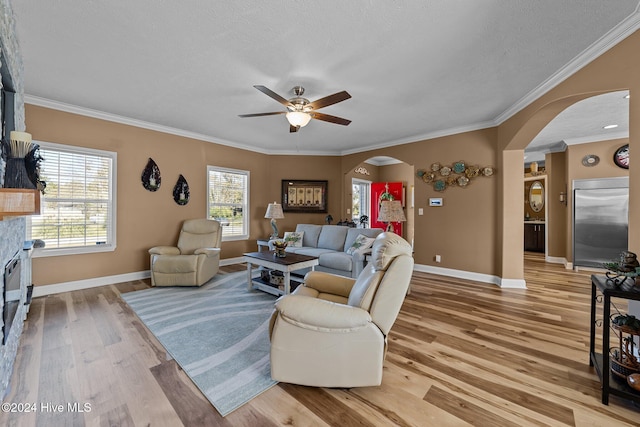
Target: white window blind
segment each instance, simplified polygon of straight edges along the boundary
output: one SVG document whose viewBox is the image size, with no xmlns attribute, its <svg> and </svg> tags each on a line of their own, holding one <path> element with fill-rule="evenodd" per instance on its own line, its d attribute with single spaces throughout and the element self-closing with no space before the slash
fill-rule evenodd
<svg viewBox="0 0 640 427">
<path fill-rule="evenodd" d="M 249 235 L 248 223 L 249 177 L 249 171 L 245 171 L 221 168 L 208 166 L 208 209 L 207 213 L 208 217 L 220 221 L 223 227 L 223 240 L 232 240 L 247 239 Z"/>
<path fill-rule="evenodd" d="M 31 239 L 42 239 L 46 243 L 41 255 L 50 255 L 104 251 L 113 250 L 115 246 L 115 204 L 114 189 L 116 153 L 48 143 L 39 143 L 42 160 L 40 170 L 40 179 L 46 182 L 46 189 L 41 201 L 41 215 L 31 217 Z"/>
</svg>

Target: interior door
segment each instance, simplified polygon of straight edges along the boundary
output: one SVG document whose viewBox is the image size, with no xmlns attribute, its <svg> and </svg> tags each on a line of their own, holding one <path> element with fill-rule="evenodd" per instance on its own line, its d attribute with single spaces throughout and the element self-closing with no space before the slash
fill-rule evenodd
<svg viewBox="0 0 640 427">
<path fill-rule="evenodd" d="M 371 184 L 371 205 L 370 210 L 371 214 L 370 219 L 370 228 L 379 228 L 386 229 L 387 223 L 377 221 L 379 211 L 380 201 L 384 199 L 401 201 L 401 202 L 404 207 L 404 188 L 402 182 L 375 182 Z M 396 234 L 402 236 L 403 232 L 402 223 L 394 223 L 393 226 Z"/>
</svg>

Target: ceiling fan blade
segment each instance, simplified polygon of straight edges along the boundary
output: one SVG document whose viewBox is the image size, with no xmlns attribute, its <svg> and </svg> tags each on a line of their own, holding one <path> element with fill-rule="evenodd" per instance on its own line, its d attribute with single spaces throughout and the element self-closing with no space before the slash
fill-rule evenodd
<svg viewBox="0 0 640 427">
<path fill-rule="evenodd" d="M 298 131 L 300 127 L 298 126 L 296 126 L 290 125 L 290 133 L 293 133 Z"/>
<path fill-rule="evenodd" d="M 249 117 L 254 117 L 265 116 L 274 115 L 285 114 L 286 112 L 287 111 L 283 111 L 279 112 L 272 112 L 260 113 L 246 114 L 240 115 L 238 116 L 244 118 Z"/>
<path fill-rule="evenodd" d="M 293 104 L 286 99 L 271 90 L 264 86 L 260 85 L 254 85 L 255 88 L 272 98 L 280 103 L 286 107 L 293 107 Z"/>
<path fill-rule="evenodd" d="M 308 104 L 307 107 L 310 107 L 315 110 L 321 108 L 343 101 L 352 97 L 347 91 L 342 91 L 319 99 Z"/>
<path fill-rule="evenodd" d="M 328 122 L 348 126 L 351 122 L 351 120 L 346 119 L 339 117 L 321 113 L 317 112 L 312 113 L 312 118 Z"/>
</svg>

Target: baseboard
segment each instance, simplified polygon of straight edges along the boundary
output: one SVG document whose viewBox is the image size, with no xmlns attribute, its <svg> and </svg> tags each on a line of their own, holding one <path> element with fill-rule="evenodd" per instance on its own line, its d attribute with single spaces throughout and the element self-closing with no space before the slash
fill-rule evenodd
<svg viewBox="0 0 640 427">
<path fill-rule="evenodd" d="M 146 279 L 150 277 L 150 270 L 117 275 L 100 277 L 82 280 L 39 286 L 34 286 L 33 293 L 33 298 L 65 292 L 68 292 L 129 281 Z M 497 276 L 460 270 L 416 264 L 414 267 L 414 271 L 429 273 L 444 276 L 480 282 L 493 284 L 502 288 L 526 289 L 526 283 L 524 279 L 504 279 Z M 243 263 L 245 259 L 242 257 L 223 259 L 219 265 L 226 266 Z"/>
<path fill-rule="evenodd" d="M 526 283 L 524 279 L 504 279 L 497 276 L 460 270 L 416 264 L 414 267 L 414 271 L 429 273 L 444 276 L 493 284 L 503 288 L 526 289 Z"/>
<path fill-rule="evenodd" d="M 567 261 L 568 260 L 564 257 L 560 257 L 546 256 L 545 259 L 546 262 L 551 263 L 562 264 L 565 268 L 566 269 L 572 269 L 572 263 Z"/>
<path fill-rule="evenodd" d="M 101 286 L 130 281 L 150 278 L 150 270 L 111 276 L 98 277 L 89 279 L 38 286 L 34 286 L 33 297 L 37 297 L 66 292 L 91 288 Z M 221 260 L 219 265 L 225 266 L 244 262 L 243 257 L 238 257 Z"/>
<path fill-rule="evenodd" d="M 239 264 L 245 262 L 244 259 L 244 257 L 237 257 L 235 258 L 230 258 L 224 259 L 220 261 L 220 266 L 227 266 L 235 264 Z"/>
<path fill-rule="evenodd" d="M 84 289 L 130 281 L 146 279 L 150 277 L 150 271 L 142 271 L 140 272 L 136 272 L 117 275 L 107 276 L 88 279 L 40 286 L 34 286 L 33 297 L 37 297 L 60 293 Z"/>
</svg>

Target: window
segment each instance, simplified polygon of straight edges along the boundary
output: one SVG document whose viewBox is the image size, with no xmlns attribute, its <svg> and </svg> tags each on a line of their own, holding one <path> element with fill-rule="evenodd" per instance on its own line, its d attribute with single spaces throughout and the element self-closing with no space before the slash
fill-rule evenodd
<svg viewBox="0 0 640 427">
<path fill-rule="evenodd" d="M 221 222 L 223 232 L 222 236 L 223 240 L 234 240 L 249 239 L 249 223 L 248 219 L 249 205 L 249 171 L 234 170 L 208 166 L 207 170 L 208 178 L 208 197 L 207 216 Z"/>
<path fill-rule="evenodd" d="M 115 201 L 116 153 L 104 151 L 43 142 L 37 142 L 40 146 L 40 154 L 43 159 L 40 166 L 40 179 L 46 182 L 46 188 L 41 200 L 41 215 L 31 217 L 30 226 L 31 239 L 42 239 L 46 245 L 37 256 L 63 255 L 94 252 L 112 251 L 116 248 L 115 234 Z"/>
<path fill-rule="evenodd" d="M 352 221 L 361 226 L 370 227 L 370 221 L 368 221 L 370 209 L 370 186 L 371 182 L 369 181 L 352 178 Z M 366 216 L 367 220 L 366 224 L 361 224 L 360 220 L 362 216 Z"/>
</svg>

